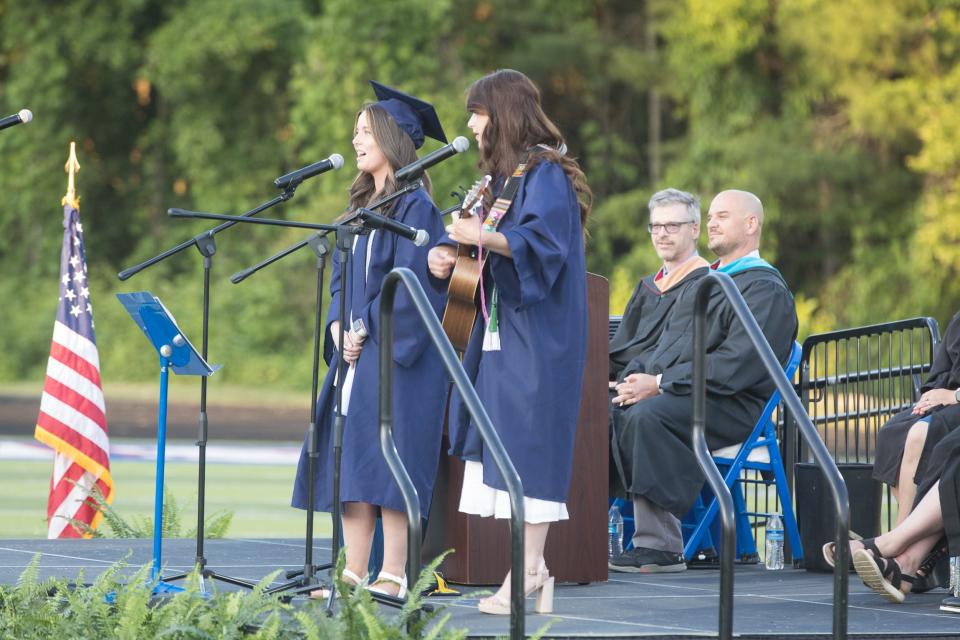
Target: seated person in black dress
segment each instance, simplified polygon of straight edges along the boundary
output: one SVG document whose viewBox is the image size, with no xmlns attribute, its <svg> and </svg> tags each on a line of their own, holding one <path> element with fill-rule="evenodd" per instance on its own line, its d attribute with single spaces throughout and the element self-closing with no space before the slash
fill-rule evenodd
<svg viewBox="0 0 960 640">
<path fill-rule="evenodd" d="M 899 504 L 897 524 L 902 523 L 914 506 L 918 480 L 922 475 L 932 449 L 960 422 L 960 407 L 957 396 L 960 388 L 960 313 L 950 321 L 943 339 L 936 351 L 928 377 L 921 389 L 921 396 L 914 406 L 893 416 L 878 432 L 876 455 L 873 474 L 875 478 L 889 485 Z"/>
<path fill-rule="evenodd" d="M 960 556 L 960 430 L 954 430 L 942 439 L 930 452 L 928 463 L 919 478 L 916 507 L 894 529 L 876 538 L 850 542 L 855 569 L 866 584 L 892 603 L 902 603 L 908 593 L 925 591 L 941 584 L 934 575 L 937 565 L 943 566 L 948 553 Z M 944 603 L 945 610 L 960 612 L 958 598 L 948 598 Z"/>
</svg>

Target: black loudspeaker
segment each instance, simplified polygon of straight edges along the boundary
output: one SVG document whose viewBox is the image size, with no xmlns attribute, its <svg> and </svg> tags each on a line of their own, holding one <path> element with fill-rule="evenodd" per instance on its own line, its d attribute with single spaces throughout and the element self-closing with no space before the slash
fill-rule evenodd
<svg viewBox="0 0 960 640">
<path fill-rule="evenodd" d="M 811 463 L 796 463 L 795 468 L 795 503 L 799 530 L 804 552 L 804 568 L 813 571 L 833 571 L 824 559 L 821 550 L 825 543 L 834 540 L 836 521 L 833 498 L 828 484 L 818 465 Z M 876 537 L 880 532 L 881 500 L 881 483 L 872 478 L 873 465 L 860 463 L 837 464 L 841 474 L 847 486 L 850 505 L 851 530 L 864 537 Z"/>
</svg>

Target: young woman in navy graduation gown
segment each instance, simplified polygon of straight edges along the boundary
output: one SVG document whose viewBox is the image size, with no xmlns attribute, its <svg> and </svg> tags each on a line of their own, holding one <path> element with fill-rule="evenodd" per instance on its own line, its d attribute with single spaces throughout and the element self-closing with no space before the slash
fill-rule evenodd
<svg viewBox="0 0 960 640">
<path fill-rule="evenodd" d="M 407 267 L 418 276 L 436 313 L 441 313 L 446 301 L 427 271 L 427 247 L 419 247 L 393 233 L 381 230 L 355 238 L 347 283 L 351 290 L 345 290 L 338 260 L 333 260 L 324 354 L 330 368 L 318 402 L 318 441 L 320 456 L 316 478 L 316 510 L 332 511 L 333 424 L 336 390 L 336 342 L 341 321 L 347 324 L 342 354 L 350 369 L 344 379 L 343 405 L 346 413 L 342 457 L 341 494 L 346 565 L 343 575 L 347 581 L 359 584 L 365 576 L 378 512 L 382 517 L 384 533 L 383 569 L 371 583 L 370 589 L 404 597 L 407 526 L 403 498 L 379 447 L 379 383 L 378 358 L 380 293 L 383 280 L 394 267 Z M 428 515 L 438 461 L 447 380 L 440 360 L 405 289 L 400 286 L 395 303 L 393 357 L 394 435 L 400 455 L 418 491 L 422 516 Z M 421 147 L 425 134 L 446 142 L 432 106 L 374 82 L 379 101 L 359 111 L 353 141 L 359 173 L 350 190 L 349 213 L 397 190 L 393 172 L 417 159 L 415 149 Z M 398 199 L 386 214 L 407 225 L 427 231 L 433 239 L 443 236 L 442 218 L 424 187 Z M 305 509 L 307 488 L 307 445 L 305 441 L 298 468 L 292 504 Z M 347 318 L 338 317 L 340 296 L 347 296 Z"/>
<path fill-rule="evenodd" d="M 548 612 L 552 609 L 552 581 L 542 556 L 550 523 L 568 518 L 565 502 L 569 488 L 587 337 L 586 282 L 584 232 L 592 196 L 577 162 L 563 155 L 563 137 L 541 108 L 539 90 L 523 73 L 503 69 L 478 80 L 469 90 L 467 108 L 471 115 L 468 124 L 479 144 L 482 170 L 492 176 L 498 194 L 524 154 L 529 153 L 527 168 L 512 204 L 495 231 L 483 230 L 476 219 L 459 219 L 447 228 L 448 238 L 429 252 L 430 272 L 438 278 L 449 278 L 455 261 L 454 243 L 481 245 L 488 256 L 483 276 L 486 313 L 479 314 L 464 359 L 465 367 L 524 485 L 525 514 L 525 594 L 537 593 L 537 611 Z M 511 511 L 503 482 L 457 394 L 453 395 L 449 423 L 452 452 L 467 461 L 460 511 L 508 519 Z M 509 614 L 509 574 L 496 594 L 481 601 L 478 608 L 484 613 Z"/>
</svg>

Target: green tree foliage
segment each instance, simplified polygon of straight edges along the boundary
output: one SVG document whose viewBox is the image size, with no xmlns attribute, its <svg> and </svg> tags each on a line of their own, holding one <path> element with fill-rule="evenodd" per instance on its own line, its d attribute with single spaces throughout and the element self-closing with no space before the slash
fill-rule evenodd
<svg viewBox="0 0 960 640">
<path fill-rule="evenodd" d="M 338 151 L 347 159 L 344 169 L 303 184 L 293 200 L 270 211 L 271 216 L 328 222 L 342 212 L 354 173 L 351 140 L 357 109 L 373 98 L 369 78 L 391 84 L 435 102 L 449 137 L 465 134 L 464 92 L 478 75 L 504 66 L 523 70 L 541 86 L 545 104 L 587 172 L 596 197 L 588 255 L 590 269 L 612 278 L 612 312 L 620 311 L 637 279 L 658 265 L 643 227 L 650 193 L 671 186 L 695 192 L 707 203 L 718 190 L 735 187 L 755 191 L 767 206 L 763 253 L 781 268 L 801 300 L 803 333 L 924 313 L 946 321 L 960 298 L 960 153 L 957 142 L 960 125 L 960 2 L 956 0 L 596 0 L 399 0 L 358 3 L 350 0 L 213 0 L 29 2 L 0 1 L 0 103 L 7 114 L 27 105 L 37 115 L 34 124 L 1 133 L 0 263 L 5 273 L 0 292 L 7 314 L 0 336 L 0 380 L 41 377 L 50 335 L 61 231 L 57 201 L 65 185 L 62 169 L 69 140 L 77 140 L 82 170 L 78 177 L 104 377 L 143 380 L 153 376 L 153 355 L 111 296 L 114 292 L 148 288 L 165 300 L 191 335 L 200 332 L 200 258 L 192 248 L 122 283 L 115 273 L 213 225 L 167 218 L 169 206 L 238 214 L 274 196 L 271 178 Z M 304 232 L 246 225 L 218 235 L 213 282 L 211 360 L 227 365 L 219 376 L 238 383 L 307 387 L 309 379 L 314 260 L 304 251 L 235 286 L 228 275 L 305 237 Z M 434 196 L 441 208 L 453 203 L 448 194 L 476 178 L 474 149 L 432 171 Z"/>
</svg>

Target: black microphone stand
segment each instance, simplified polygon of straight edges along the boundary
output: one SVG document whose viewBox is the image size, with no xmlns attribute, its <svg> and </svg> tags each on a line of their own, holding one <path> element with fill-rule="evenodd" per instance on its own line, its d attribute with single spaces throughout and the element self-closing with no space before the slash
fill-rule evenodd
<svg viewBox="0 0 960 640">
<path fill-rule="evenodd" d="M 338 349 L 337 372 L 333 429 L 333 493 L 331 562 L 317 565 L 313 563 L 313 532 L 315 485 L 318 458 L 317 417 L 316 401 L 318 396 L 319 360 L 322 326 L 322 280 L 323 260 L 316 246 L 323 240 L 328 251 L 329 243 L 325 237 L 331 231 L 336 231 L 337 258 L 341 268 L 341 293 L 338 312 L 340 319 L 337 345 L 343 345 L 345 332 L 346 299 L 351 289 L 350 279 L 351 275 L 350 263 L 354 236 L 368 233 L 359 214 L 355 214 L 335 225 L 329 225 L 269 219 L 244 219 L 242 222 L 280 226 L 315 229 L 317 233 L 261 262 L 232 276 L 231 280 L 235 285 L 265 267 L 295 252 L 304 246 L 311 246 L 318 255 L 318 271 L 311 398 L 311 417 L 307 435 L 308 475 L 304 569 L 287 572 L 288 581 L 267 590 L 266 593 L 288 592 L 284 597 L 287 601 L 296 595 L 312 591 L 320 586 L 316 578 L 317 572 L 331 569 L 339 555 L 341 543 L 342 509 L 340 499 L 343 436 L 345 415 L 342 410 L 343 381 L 345 377 L 347 364 L 342 355 L 342 349 Z M 421 187 L 420 180 L 405 185 L 392 194 L 370 205 L 367 209 L 378 209 Z M 230 216 L 170 210 L 169 214 L 175 217 L 191 217 L 239 221 Z M 406 600 L 386 594 L 371 592 L 371 596 L 378 602 L 400 608 Z M 331 578 L 326 611 L 331 612 L 337 594 Z"/>
<path fill-rule="evenodd" d="M 200 403 L 198 423 L 198 438 L 196 442 L 198 449 L 198 493 L 195 565 L 199 568 L 201 577 L 220 581 L 240 587 L 253 589 L 256 583 L 222 574 L 207 568 L 204 551 L 205 531 L 205 482 L 206 448 L 208 435 L 207 396 L 207 376 L 201 376 L 200 385 Z M 143 270 L 192 246 L 196 246 L 203 259 L 202 340 L 201 354 L 204 360 L 208 360 L 208 328 L 210 295 L 209 288 L 213 257 L 216 252 L 215 235 L 235 224 L 240 220 L 232 220 L 221 224 L 173 247 L 144 262 L 120 272 L 117 276 L 122 282 Z M 246 219 L 293 197 L 300 182 L 289 184 L 281 194 L 241 215 L 238 219 Z M 189 574 L 186 572 L 162 579 L 168 581 L 183 579 Z"/>
</svg>

